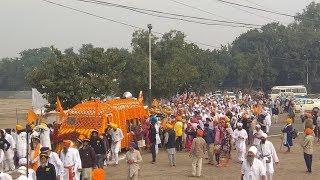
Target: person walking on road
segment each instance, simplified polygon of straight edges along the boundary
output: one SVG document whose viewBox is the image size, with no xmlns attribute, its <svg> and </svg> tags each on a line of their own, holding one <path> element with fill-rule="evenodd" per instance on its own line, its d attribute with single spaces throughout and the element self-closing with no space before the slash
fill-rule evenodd
<svg viewBox="0 0 320 180">
<path fill-rule="evenodd" d="M 96 155 L 94 150 L 90 145 L 89 147 L 90 139 L 86 138 L 84 138 L 82 142 L 83 145 L 82 146 L 79 150 L 80 160 L 81 158 L 82 170 L 82 175 L 81 179 L 84 180 L 91 180 L 92 178 L 92 173 L 93 169 L 97 168 L 97 162 Z"/>
<path fill-rule="evenodd" d="M 292 120 L 293 119 L 289 118 L 286 121 L 286 125 L 283 129 L 282 131 L 283 133 L 283 142 L 284 146 L 288 147 L 287 148 L 287 152 L 291 152 L 290 151 L 291 146 L 293 146 L 293 140 L 292 133 L 293 131 Z"/>
<path fill-rule="evenodd" d="M 303 149 L 304 154 L 304 158 L 307 169 L 307 173 L 311 173 L 312 171 L 312 162 L 313 146 L 314 137 L 313 136 L 313 130 L 309 128 L 305 129 L 305 135 L 303 143 L 301 145 Z"/>
<path fill-rule="evenodd" d="M 204 139 L 202 138 L 204 133 L 203 132 L 202 130 L 198 129 L 197 132 L 197 137 L 193 140 L 192 145 L 191 151 L 190 153 L 190 157 L 192 157 L 192 176 L 196 177 L 200 177 L 201 175 L 202 167 L 202 163 L 203 159 L 206 149 L 206 143 Z"/>
<path fill-rule="evenodd" d="M 156 121 L 157 123 L 157 119 L 154 115 L 151 119 L 151 123 L 149 131 L 150 131 L 149 134 L 149 138 L 151 147 L 152 161 L 151 163 L 154 164 L 156 161 L 156 146 L 158 146 L 156 140 L 157 131 L 155 125 Z"/>
<path fill-rule="evenodd" d="M 133 141 L 130 145 L 130 149 L 126 154 L 126 160 L 128 167 L 128 175 L 127 179 L 130 180 L 138 180 L 138 176 L 140 168 L 139 163 L 143 162 L 142 161 L 142 158 L 140 152 L 136 149 L 138 149 L 138 147 Z"/>
<path fill-rule="evenodd" d="M 246 159 L 242 164 L 241 171 L 241 180 L 266 180 L 266 170 L 263 164 L 260 160 L 256 158 L 257 153 L 257 149 L 255 146 L 251 146 L 248 151 Z"/>
<path fill-rule="evenodd" d="M 257 155 L 260 160 L 261 160 L 263 164 L 266 169 L 266 180 L 271 180 L 273 179 L 274 169 L 274 163 L 277 164 L 279 163 L 279 159 L 277 155 L 276 151 L 272 143 L 273 142 L 268 141 L 267 139 L 268 135 L 265 133 L 264 132 L 261 136 L 261 140 L 258 146 L 257 145 L 258 153 Z"/>
<path fill-rule="evenodd" d="M 242 123 L 237 123 L 237 129 L 234 130 L 233 137 L 236 145 L 237 157 L 239 162 L 241 163 L 243 162 L 245 158 L 246 146 L 246 140 L 248 137 L 247 133 L 242 127 Z"/>
<path fill-rule="evenodd" d="M 207 123 L 205 124 L 204 125 L 204 138 L 207 144 L 207 148 L 208 158 L 209 160 L 208 164 L 213 165 L 214 165 L 214 149 L 215 145 L 214 142 L 215 135 L 214 137 L 214 132 L 213 130 L 209 128 L 209 124 Z"/>
<path fill-rule="evenodd" d="M 103 139 L 99 137 L 99 132 L 97 130 L 93 130 L 91 134 L 89 145 L 92 147 L 95 152 L 97 166 L 100 168 L 103 168 L 104 164 L 104 160 L 106 155 L 106 149 L 105 144 Z M 117 165 L 117 160 L 116 163 Z"/>
<path fill-rule="evenodd" d="M 176 150 L 178 151 L 182 151 L 182 143 L 183 127 L 183 123 L 180 121 L 182 120 L 181 116 L 178 116 L 176 119 L 177 121 L 174 126 L 174 128 L 176 139 Z"/>
<path fill-rule="evenodd" d="M 176 166 L 175 156 L 176 152 L 175 145 L 176 134 L 174 130 L 173 131 L 173 126 L 171 124 L 167 123 L 166 125 L 166 129 L 164 143 L 168 153 L 168 156 L 171 168 L 172 166 Z"/>
</svg>

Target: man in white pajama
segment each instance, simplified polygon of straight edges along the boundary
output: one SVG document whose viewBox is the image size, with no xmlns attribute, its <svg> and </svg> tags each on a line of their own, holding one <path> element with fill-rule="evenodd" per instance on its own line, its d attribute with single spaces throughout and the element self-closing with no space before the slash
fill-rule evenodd
<svg viewBox="0 0 320 180">
<path fill-rule="evenodd" d="M 112 124 L 111 127 L 113 128 L 112 135 L 112 143 L 111 147 L 112 157 L 115 163 L 115 165 L 118 165 L 119 158 L 118 155 L 121 149 L 121 141 L 123 138 L 124 137 L 122 131 L 116 124 Z"/>
<path fill-rule="evenodd" d="M 279 159 L 277 155 L 276 151 L 273 145 L 270 141 L 266 140 L 267 138 L 267 134 L 263 132 L 259 146 L 257 146 L 258 152 L 258 154 L 257 155 L 262 162 L 264 166 L 266 169 L 266 180 L 272 180 L 272 178 L 274 171 L 274 163 L 278 164 L 279 163 Z"/>
<path fill-rule="evenodd" d="M 239 162 L 243 162 L 245 160 L 246 146 L 246 140 L 248 137 L 247 132 L 243 129 L 242 128 L 243 124 L 241 123 L 237 123 L 237 129 L 234 130 L 233 137 L 235 142 L 237 153 L 237 157 Z"/>
<path fill-rule="evenodd" d="M 63 180 L 80 180 L 80 172 L 82 168 L 81 160 L 80 157 L 79 152 L 77 149 L 70 147 L 71 145 L 71 141 L 69 140 L 65 140 L 64 142 L 63 140 L 64 147 L 60 155 L 61 160 L 64 166 L 64 171 Z"/>
</svg>

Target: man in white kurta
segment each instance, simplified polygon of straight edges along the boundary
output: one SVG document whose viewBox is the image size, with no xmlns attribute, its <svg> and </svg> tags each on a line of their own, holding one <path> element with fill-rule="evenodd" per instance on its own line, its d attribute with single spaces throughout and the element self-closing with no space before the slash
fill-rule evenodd
<svg viewBox="0 0 320 180">
<path fill-rule="evenodd" d="M 271 141 L 266 140 L 267 138 L 267 134 L 265 133 L 263 133 L 261 139 L 261 141 L 258 147 L 257 146 L 258 152 L 258 154 L 257 155 L 262 162 L 263 164 L 266 169 L 266 179 L 268 180 L 272 180 L 272 178 L 274 171 L 274 163 L 276 163 L 276 165 L 279 161 L 276 151 Z"/>
<path fill-rule="evenodd" d="M 119 159 L 118 155 L 121 149 L 121 141 L 123 138 L 124 137 L 121 129 L 116 126 L 118 125 L 112 125 L 113 130 L 111 135 L 112 137 L 112 143 L 111 147 L 112 157 L 116 165 L 118 164 Z"/>
<path fill-rule="evenodd" d="M 4 167 L 5 171 L 13 171 L 15 168 L 14 161 L 13 157 L 14 159 L 14 153 L 16 149 L 16 145 L 14 140 L 12 136 L 9 134 L 4 131 L 6 130 L 3 130 L 5 135 L 5 139 L 10 143 L 10 148 L 6 151 L 4 152 L 5 158 Z"/>
<path fill-rule="evenodd" d="M 27 150 L 27 135 L 25 131 L 23 131 L 23 127 L 20 125 L 16 125 L 17 134 L 16 137 L 16 147 L 17 155 L 18 159 L 25 158 L 26 158 Z"/>
<path fill-rule="evenodd" d="M 245 160 L 246 146 L 246 140 L 248 137 L 247 132 L 243 129 L 242 128 L 243 123 L 237 123 L 237 129 L 235 129 L 233 133 L 233 137 L 235 142 L 237 153 L 237 157 L 239 162 L 243 162 Z"/>
<path fill-rule="evenodd" d="M 36 180 L 36 173 L 32 168 L 28 168 L 28 176 L 27 180 Z M 24 167 L 25 170 L 24 171 L 26 175 L 27 160 L 26 158 L 21 158 L 20 160 L 19 158 L 19 163 L 18 163 L 20 167 L 18 168 L 18 172 L 20 168 L 21 171 L 21 167 Z M 22 178 L 23 177 L 19 178 L 22 179 Z"/>
<path fill-rule="evenodd" d="M 268 112 L 267 110 L 265 119 L 266 125 L 266 133 L 269 134 L 271 125 L 272 124 L 272 120 L 271 115 L 269 111 Z"/>
<path fill-rule="evenodd" d="M 42 123 L 38 126 L 37 127 L 39 130 L 40 139 L 40 143 L 43 147 L 47 147 L 51 149 L 50 131 L 50 130 L 45 123 Z"/>
<path fill-rule="evenodd" d="M 260 141 L 261 137 L 264 132 L 261 130 L 261 126 L 258 124 L 255 126 L 255 130 L 253 132 L 253 139 L 254 137 L 253 141 L 253 145 L 257 147 L 260 143 Z"/>
<path fill-rule="evenodd" d="M 143 162 L 142 161 L 142 158 L 140 152 L 137 150 L 136 149 L 138 148 L 136 144 L 131 142 L 130 149 L 126 154 L 126 160 L 128 168 L 128 180 L 138 180 L 138 175 L 140 168 L 139 163 Z"/>
<path fill-rule="evenodd" d="M 265 180 L 266 170 L 261 161 L 256 158 L 257 150 L 258 149 L 254 146 L 251 146 L 248 151 L 247 157 L 245 161 L 242 164 L 241 171 L 241 175 L 242 173 L 241 179 L 246 180 Z"/>
<path fill-rule="evenodd" d="M 64 166 L 64 171 L 63 180 L 80 180 L 80 171 L 82 168 L 81 161 L 80 157 L 79 152 L 77 149 L 70 147 L 71 145 L 71 141 L 67 140 L 62 143 L 64 143 L 64 147 L 60 155 L 61 160 Z"/>
</svg>

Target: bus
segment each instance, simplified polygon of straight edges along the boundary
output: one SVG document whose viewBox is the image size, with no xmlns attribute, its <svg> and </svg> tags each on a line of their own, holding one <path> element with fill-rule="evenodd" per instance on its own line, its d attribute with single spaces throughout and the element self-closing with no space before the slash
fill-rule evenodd
<svg viewBox="0 0 320 180">
<path fill-rule="evenodd" d="M 269 96 L 272 100 L 274 100 L 278 97 L 283 96 L 307 97 L 307 90 L 305 86 L 303 85 L 295 85 L 291 86 L 273 86 L 275 87 L 271 88 L 271 92 Z"/>
</svg>

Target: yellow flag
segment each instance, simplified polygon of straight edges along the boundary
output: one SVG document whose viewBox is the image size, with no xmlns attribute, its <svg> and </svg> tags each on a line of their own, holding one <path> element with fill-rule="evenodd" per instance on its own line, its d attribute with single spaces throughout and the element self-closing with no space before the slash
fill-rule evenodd
<svg viewBox="0 0 320 180">
<path fill-rule="evenodd" d="M 34 111 L 30 109 L 29 111 L 28 109 L 27 118 L 27 122 L 30 124 L 37 120 L 38 118 L 38 116 L 33 112 Z"/>
</svg>

